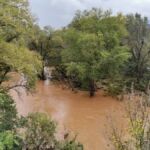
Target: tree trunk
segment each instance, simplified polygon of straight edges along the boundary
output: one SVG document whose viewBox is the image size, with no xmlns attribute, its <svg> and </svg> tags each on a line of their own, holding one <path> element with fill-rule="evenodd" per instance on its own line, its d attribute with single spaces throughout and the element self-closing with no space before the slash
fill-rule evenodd
<svg viewBox="0 0 150 150">
<path fill-rule="evenodd" d="M 44 69 L 44 67 L 43 65 L 41 76 L 42 80 L 46 80 Z"/>
<path fill-rule="evenodd" d="M 7 74 L 10 70 L 10 68 L 7 68 L 3 74 L 0 78 L 0 86 L 2 83 L 3 82 L 5 81 L 5 78 Z"/>
<path fill-rule="evenodd" d="M 89 87 L 90 97 L 91 97 L 95 96 L 96 88 L 95 89 L 95 84 L 94 80 L 91 79 L 89 83 Z"/>
<path fill-rule="evenodd" d="M 143 77 L 143 66 L 142 66 L 139 64 L 138 63 L 137 70 L 137 83 L 140 83 L 140 81 Z"/>
<path fill-rule="evenodd" d="M 45 74 L 44 71 L 44 67 L 43 65 L 41 72 L 39 76 L 40 80 L 46 80 Z"/>
</svg>

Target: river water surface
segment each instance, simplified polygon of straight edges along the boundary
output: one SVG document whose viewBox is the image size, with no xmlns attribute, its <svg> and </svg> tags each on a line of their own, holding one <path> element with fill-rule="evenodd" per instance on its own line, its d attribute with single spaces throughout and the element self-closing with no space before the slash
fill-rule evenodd
<svg viewBox="0 0 150 150">
<path fill-rule="evenodd" d="M 39 80 L 36 87 L 36 91 L 32 94 L 28 94 L 21 88 L 19 96 L 14 90 L 10 91 L 15 100 L 17 105 L 18 112 L 22 115 L 26 115 L 30 112 L 42 112 L 46 113 L 52 117 L 52 118 L 58 122 L 58 132 L 63 133 L 65 129 L 75 135 L 79 135 L 77 137 L 80 142 L 84 144 L 84 150 L 101 150 L 110 149 L 107 145 L 106 126 L 107 122 L 106 115 L 111 114 L 115 111 L 117 111 L 117 118 L 120 118 L 120 124 L 122 123 L 121 119 L 122 115 L 121 102 L 117 101 L 117 100 L 107 96 L 104 96 L 104 92 L 101 91 L 97 92 L 96 96 L 92 98 L 89 97 L 87 92 L 79 92 L 75 93 L 68 89 L 63 89 L 62 86 L 51 84 L 53 83 L 47 84 Z"/>
</svg>

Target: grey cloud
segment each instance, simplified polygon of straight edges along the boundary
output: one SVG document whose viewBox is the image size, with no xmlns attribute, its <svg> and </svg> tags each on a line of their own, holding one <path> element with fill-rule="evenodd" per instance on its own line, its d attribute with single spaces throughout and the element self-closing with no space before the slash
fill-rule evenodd
<svg viewBox="0 0 150 150">
<path fill-rule="evenodd" d="M 150 10 L 149 8 L 150 4 L 150 0 L 29 0 L 30 2 L 32 12 L 39 18 L 39 22 L 40 26 L 51 25 L 52 27 L 59 28 L 64 26 L 68 24 L 71 20 L 76 10 L 81 9 L 79 10 L 89 9 L 93 7 L 99 7 L 103 9 L 112 9 L 113 13 L 122 12 L 126 14 L 129 13 L 133 13 L 138 12 L 149 17 L 150 19 Z"/>
</svg>

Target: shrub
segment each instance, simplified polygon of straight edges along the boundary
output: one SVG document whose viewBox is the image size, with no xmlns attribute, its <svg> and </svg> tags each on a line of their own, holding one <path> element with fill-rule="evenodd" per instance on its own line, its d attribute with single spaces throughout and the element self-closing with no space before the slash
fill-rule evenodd
<svg viewBox="0 0 150 150">
<path fill-rule="evenodd" d="M 7 93 L 2 90 L 0 92 L 0 132 L 7 130 L 11 130 L 17 127 L 16 126 L 18 120 L 16 108 L 15 104 L 13 100 Z"/>
</svg>

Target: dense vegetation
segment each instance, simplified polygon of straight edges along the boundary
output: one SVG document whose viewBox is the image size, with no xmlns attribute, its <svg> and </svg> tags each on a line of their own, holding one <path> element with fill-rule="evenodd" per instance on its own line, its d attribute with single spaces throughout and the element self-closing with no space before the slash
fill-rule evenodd
<svg viewBox="0 0 150 150">
<path fill-rule="evenodd" d="M 99 81 L 101 84 L 105 83 L 108 91 L 112 94 L 117 94 L 122 91 L 124 85 L 125 86 L 130 87 L 132 82 L 134 82 L 136 89 L 145 91 L 148 85 L 149 79 L 149 33 L 150 29 L 148 24 L 148 20 L 146 17 L 142 18 L 140 14 L 133 14 L 125 16 L 119 14 L 116 16 L 112 16 L 110 11 L 103 12 L 101 9 L 97 9 L 93 9 L 88 11 L 77 12 L 73 20 L 69 26 L 64 31 L 66 47 L 62 51 L 62 62 L 64 62 L 66 67 L 67 73 L 72 80 L 76 80 L 81 83 L 84 88 L 88 88 L 91 96 L 93 95 L 96 90 L 96 86 Z"/>
<path fill-rule="evenodd" d="M 28 88 L 33 86 L 36 79 L 37 75 L 41 68 L 41 60 L 40 55 L 34 52 L 30 51 L 29 50 L 27 44 L 28 46 L 28 41 L 30 38 L 34 24 L 33 19 L 29 11 L 28 5 L 28 1 L 16 0 L 10 1 L 12 0 L 1 0 L 0 3 L 0 84 L 6 80 L 7 78 L 8 73 L 14 71 L 24 74 L 28 80 L 27 81 L 26 87 Z"/>
<path fill-rule="evenodd" d="M 24 149 L 41 150 L 82 150 L 83 146 L 77 142 L 76 143 L 76 138 L 70 138 L 68 133 L 64 134 L 64 139 L 60 140 L 56 138 L 56 123 L 49 118 L 46 114 L 37 113 L 33 114 L 30 114 L 26 117 L 20 117 L 18 116 L 15 104 L 12 98 L 8 94 L 8 89 L 14 88 L 20 86 L 29 90 L 33 88 L 35 84 L 35 82 L 41 74 L 42 70 L 42 67 L 46 60 L 50 58 L 51 52 L 51 48 L 54 48 L 53 53 L 55 53 L 55 49 L 61 45 L 61 40 L 56 36 L 51 39 L 49 36 L 50 32 L 49 28 L 45 28 L 43 32 L 35 23 L 34 19 L 31 14 L 29 10 L 28 0 L 0 0 L 0 150 L 20 150 Z M 11 80 L 10 72 L 16 72 L 23 76 L 24 81 L 15 85 L 11 87 L 3 86 L 3 82 Z M 38 32 L 39 33 L 39 37 L 34 34 Z M 57 44 L 57 41 L 60 41 L 60 44 Z"/>
<path fill-rule="evenodd" d="M 122 43 L 122 39 L 128 34 L 125 27 L 125 18 L 121 15 L 115 16 L 111 16 L 110 12 L 103 12 L 98 9 L 93 9 L 87 13 L 86 11 L 80 14 L 77 14 L 74 19 L 65 33 L 67 46 L 62 52 L 62 59 L 66 64 L 67 74 L 71 76 L 75 76 L 81 83 L 81 85 L 85 85 L 85 87 L 89 87 L 90 96 L 93 96 L 96 89 L 96 82 L 109 79 L 112 82 L 116 80 L 117 78 L 121 76 L 122 68 L 129 57 L 128 47 Z"/>
<path fill-rule="evenodd" d="M 82 11 L 77 11 L 73 19 L 69 25 L 59 30 L 54 30 L 48 26 L 41 29 L 37 24 L 35 19 L 30 12 L 28 0 L 0 0 L 0 150 L 25 149 L 41 150 L 45 149 L 54 150 L 78 150 L 83 149 L 82 145 L 76 142 L 76 138 L 72 139 L 65 137 L 61 142 L 55 137 L 56 129 L 56 123 L 49 118 L 44 114 L 31 114 L 25 118 L 18 116 L 13 99 L 8 94 L 8 90 L 20 86 L 25 88 L 28 90 L 33 89 L 38 78 L 45 79 L 44 72 L 44 66 L 54 67 L 53 76 L 54 79 L 68 84 L 72 89 L 76 88 L 89 91 L 89 96 L 94 96 L 97 89 L 99 88 L 103 88 L 112 95 L 117 95 L 124 91 L 124 89 L 129 90 L 133 83 L 136 90 L 144 91 L 146 93 L 149 86 L 150 74 L 150 46 L 149 42 L 150 38 L 150 27 L 148 23 L 148 18 L 143 17 L 139 14 L 133 14 L 125 15 L 121 14 L 113 15 L 110 11 L 106 11 L 96 8 L 89 10 Z M 3 83 L 10 80 L 10 72 L 16 72 L 22 76 L 25 81 L 11 87 L 3 86 Z M 135 125 L 141 126 L 143 122 L 135 122 Z M 133 134 L 134 138 L 139 138 L 133 129 Z M 140 128 L 140 133 L 144 131 Z"/>
<path fill-rule="evenodd" d="M 100 9 L 94 8 L 90 10 L 81 11 L 77 11 L 71 23 L 65 28 L 58 30 L 54 30 L 48 26 L 41 29 L 36 23 L 29 10 L 28 1 L 8 1 L 1 0 L 0 25 L 1 23 L 0 30 L 1 34 L 0 41 L 0 84 L 7 79 L 8 72 L 16 71 L 24 74 L 28 82 L 25 87 L 32 88 L 38 75 L 41 79 L 45 79 L 43 71 L 45 66 L 55 66 L 55 71 L 53 74 L 55 79 L 66 81 L 72 88 L 76 88 L 88 90 L 93 97 L 98 87 L 99 88 L 105 87 L 109 93 L 114 95 L 120 93 L 124 87 L 130 87 L 133 81 L 136 89 L 146 91 L 149 81 L 149 44 L 150 30 L 147 17 L 143 17 L 139 14 L 130 14 L 126 16 L 119 14 L 115 16 L 109 11 L 103 11 Z"/>
<path fill-rule="evenodd" d="M 121 150 L 149 150 L 150 148 L 149 141 L 150 143 L 150 122 L 149 111 L 149 107 L 147 107 L 149 104 L 149 96 L 141 96 L 137 98 L 137 96 L 135 99 L 135 93 L 132 93 L 127 100 L 124 101 L 124 108 L 127 119 L 126 122 L 126 128 L 123 132 L 123 129 L 119 128 L 118 129 L 117 123 L 116 119 L 114 117 L 110 116 L 108 116 L 108 125 L 109 123 L 108 131 L 109 131 L 108 135 L 110 142 L 110 149 Z"/>
<path fill-rule="evenodd" d="M 86 10 L 82 12 L 78 10 L 70 24 L 66 27 L 60 30 L 53 30 L 49 27 L 45 27 L 42 31 L 39 27 L 35 26 L 34 30 L 38 33 L 38 36 L 32 36 L 34 37 L 29 44 L 29 48 L 34 50 L 38 52 L 42 57 L 43 62 L 43 66 L 54 66 L 55 70 L 53 74 L 55 79 L 67 82 L 72 89 L 76 88 L 81 89 L 87 90 L 90 92 L 90 96 L 94 96 L 97 88 L 105 88 L 110 94 L 115 95 L 120 94 L 126 86 L 129 90 L 133 82 L 137 90 L 146 91 L 149 83 L 149 64 L 150 66 L 149 57 L 149 44 L 150 30 L 147 17 L 143 17 L 139 14 L 130 14 L 126 16 L 119 14 L 114 17 L 110 11 L 103 11 L 99 9 L 94 8 L 90 10 Z M 43 74 L 40 75 L 44 80 Z"/>
</svg>

